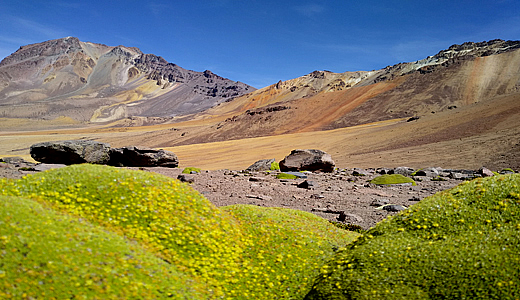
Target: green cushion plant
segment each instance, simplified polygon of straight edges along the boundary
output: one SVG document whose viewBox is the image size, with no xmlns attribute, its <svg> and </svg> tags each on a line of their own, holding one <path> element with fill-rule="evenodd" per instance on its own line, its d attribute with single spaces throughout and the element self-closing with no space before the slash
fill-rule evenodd
<svg viewBox="0 0 520 300">
<path fill-rule="evenodd" d="M 252 242 L 244 253 L 244 257 L 247 262 L 247 272 L 242 273 L 235 285 L 238 290 L 245 290 L 248 294 L 240 294 L 247 299 L 302 299 L 311 288 L 313 278 L 319 274 L 319 268 L 333 256 L 334 250 L 344 246 L 358 237 L 359 233 L 347 231 L 336 227 L 324 219 L 310 213 L 290 209 L 244 205 L 234 205 L 221 208 L 234 216 L 238 221 L 246 234 L 251 237 Z"/>
<path fill-rule="evenodd" d="M 133 243 L 116 234 L 108 232 L 102 227 L 90 224 L 84 220 L 62 214 L 44 207 L 35 201 L 18 197 L 0 196 L 0 299 L 153 299 L 170 297 L 174 299 L 184 299 L 188 297 L 195 299 L 206 299 L 208 295 L 203 288 L 191 277 L 143 249 L 139 244 Z"/>
<path fill-rule="evenodd" d="M 356 241 L 337 253 L 333 260 L 322 267 L 321 274 L 306 299 L 516 299 L 520 294 L 520 175 L 512 174 L 465 182 L 456 187 L 425 199 L 400 214 L 382 221 Z"/>
<path fill-rule="evenodd" d="M 7 253 L 11 244 L 2 248 L 0 240 L 0 291 L 15 298 L 34 297 L 30 294 L 22 295 L 18 286 L 37 294 L 48 287 L 54 286 L 67 291 L 45 294 L 58 298 L 70 298 L 69 293 L 78 298 L 122 299 L 168 299 L 172 298 L 191 299 L 291 299 L 300 298 L 307 293 L 320 266 L 331 258 L 335 250 L 353 240 L 359 234 L 342 230 L 311 214 L 287 209 L 272 209 L 253 206 L 236 206 L 219 209 L 189 186 L 171 178 L 148 172 L 85 164 L 72 166 L 27 176 L 19 180 L 0 180 L 0 195 L 10 195 L 6 199 L 20 199 L 11 206 L 31 214 L 16 216 L 16 222 L 3 222 L 0 226 L 25 226 L 22 232 L 2 230 L 8 240 L 16 240 L 16 246 L 21 252 Z M 32 269 L 49 274 L 59 284 L 28 288 L 35 283 L 25 271 Z M 19 261 L 26 251 L 24 247 L 34 249 L 38 259 L 26 260 L 30 266 L 20 268 L 15 279 L 11 273 L 14 267 L 5 261 Z M 30 235 L 41 221 L 36 215 L 43 215 L 31 206 L 52 209 L 45 222 L 50 227 L 40 226 L 46 234 Z M 47 272 L 40 260 L 57 257 L 64 258 L 58 269 Z M 62 284 L 60 271 L 67 276 L 73 273 L 84 277 L 71 279 L 74 285 Z M 88 236 L 92 241 L 83 237 L 81 223 L 96 232 Z M 46 243 L 47 235 L 61 239 L 51 245 Z M 27 280 L 27 285 L 11 285 L 13 280 Z M 95 288 L 99 293 L 92 297 L 90 287 Z M 80 241 L 70 235 L 78 231 Z M 45 252 L 43 248 L 51 248 L 57 252 Z M 89 260 L 94 253 L 100 259 Z M 113 268 L 114 260 L 122 264 Z M 63 216 L 63 222 L 53 215 Z M 142 273 L 152 278 L 141 278 Z M 44 240 L 37 242 L 40 235 Z M 10 218 L 2 217 L 0 222 Z M 3 211 L 12 214 L 7 208 Z M 97 270 L 106 267 L 104 272 Z M 31 200 L 14 197 L 25 197 Z"/>
<path fill-rule="evenodd" d="M 270 169 L 271 171 L 280 170 L 280 167 L 278 162 L 275 161 L 271 163 Z"/>
<path fill-rule="evenodd" d="M 400 174 L 383 174 L 385 175 L 378 176 L 372 179 L 370 182 L 371 183 L 379 185 L 387 185 L 400 184 L 404 184 L 411 183 L 412 185 L 416 185 L 415 181 L 412 179 L 408 177 L 404 176 Z"/>
<path fill-rule="evenodd" d="M 158 174 L 97 165 L 84 164 L 66 167 L 28 176 L 16 181 L 0 181 L 0 190 L 5 194 L 26 196 L 51 205 L 54 209 L 80 217 L 142 244 L 154 254 L 177 266 L 179 270 L 202 279 L 208 286 L 214 297 L 224 295 L 226 286 L 232 281 L 241 261 L 241 254 L 248 241 L 241 234 L 233 219 L 214 206 L 206 199 L 186 184 Z"/>
<path fill-rule="evenodd" d="M 185 174 L 191 174 L 192 172 L 201 173 L 201 169 L 200 168 L 192 167 L 187 167 L 183 169 L 182 173 Z"/>
<path fill-rule="evenodd" d="M 278 179 L 297 179 L 298 177 L 296 175 L 284 173 L 279 173 L 281 174 L 277 174 L 276 177 Z"/>
</svg>

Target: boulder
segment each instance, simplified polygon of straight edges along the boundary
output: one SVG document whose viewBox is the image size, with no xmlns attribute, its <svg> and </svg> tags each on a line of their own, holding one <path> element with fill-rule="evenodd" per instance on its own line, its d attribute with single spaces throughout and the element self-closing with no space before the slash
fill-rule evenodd
<svg viewBox="0 0 520 300">
<path fill-rule="evenodd" d="M 491 177 L 495 175 L 493 172 L 485 167 L 483 167 L 478 170 L 478 174 L 479 174 L 483 177 Z"/>
<path fill-rule="evenodd" d="M 126 147 L 110 149 L 110 160 L 108 164 L 113 166 L 128 167 L 169 167 L 174 168 L 178 166 L 179 162 L 177 156 L 172 152 L 161 149 L 156 149 L 132 146 L 128 146 Z"/>
<path fill-rule="evenodd" d="M 414 169 L 407 167 L 398 167 L 386 173 L 389 174 L 399 174 L 405 176 L 410 176 L 414 171 Z"/>
<path fill-rule="evenodd" d="M 275 161 L 274 157 L 273 159 L 263 159 L 256 162 L 247 168 L 246 171 L 253 172 L 263 171 L 267 171 L 270 170 L 271 166 L 271 164 Z"/>
<path fill-rule="evenodd" d="M 436 168 L 431 167 L 423 169 L 422 169 L 415 172 L 415 176 L 421 176 L 432 177 L 436 177 L 440 175 L 439 168 Z"/>
<path fill-rule="evenodd" d="M 283 159 L 280 163 L 280 169 L 282 172 L 289 171 L 304 171 L 302 170 L 312 171 L 333 172 L 334 170 L 335 164 L 330 155 L 325 152 L 320 150 L 310 149 L 305 150 L 297 149 L 296 150 L 292 150 L 290 154 Z"/>
<path fill-rule="evenodd" d="M 302 188 L 308 189 L 317 188 L 319 187 L 319 184 L 313 181 L 306 180 L 301 183 L 297 185 L 297 187 Z"/>
<path fill-rule="evenodd" d="M 68 165 L 85 163 L 98 164 L 105 164 L 109 162 L 110 158 L 110 146 L 109 144 L 85 140 L 71 140 L 67 141 L 46 142 L 34 144 L 30 148 L 30 154 L 33 159 L 39 162 L 51 164 L 64 164 Z"/>
</svg>

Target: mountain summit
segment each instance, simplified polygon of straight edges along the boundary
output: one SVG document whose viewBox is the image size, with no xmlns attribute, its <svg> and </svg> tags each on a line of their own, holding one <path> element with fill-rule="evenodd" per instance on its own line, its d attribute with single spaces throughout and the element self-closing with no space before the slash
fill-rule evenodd
<svg viewBox="0 0 520 300">
<path fill-rule="evenodd" d="M 170 118 L 199 112 L 232 98 L 256 90 L 251 86 L 220 77 L 210 71 L 198 72 L 184 69 L 156 55 L 142 53 L 138 48 L 121 46 L 114 47 L 82 41 L 74 37 L 65 38 L 24 46 L 0 62 L 0 116 L 12 118 L 43 118 L 52 119 L 60 117 L 68 117 L 79 122 L 106 122 L 133 116 Z"/>
</svg>

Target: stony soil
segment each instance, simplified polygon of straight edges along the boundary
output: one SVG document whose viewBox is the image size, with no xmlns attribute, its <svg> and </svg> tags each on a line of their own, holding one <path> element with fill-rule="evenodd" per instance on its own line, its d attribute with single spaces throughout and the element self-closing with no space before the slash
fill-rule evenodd
<svg viewBox="0 0 520 300">
<path fill-rule="evenodd" d="M 337 220 L 342 211 L 346 216 L 344 222 L 359 225 L 366 230 L 390 215 L 398 213 L 379 208 L 373 203 L 402 205 L 408 207 L 437 192 L 451 188 L 463 181 L 445 177 L 441 177 L 446 181 L 435 181 L 428 177 L 415 177 L 417 185 L 378 186 L 367 182 L 378 175 L 375 170 L 366 170 L 367 176 L 353 176 L 353 169 L 341 169 L 331 173 L 304 173 L 308 178 L 303 178 L 290 180 L 276 179 L 277 172 L 256 172 L 248 173 L 240 171 L 219 170 L 203 171 L 198 174 L 190 174 L 185 177 L 193 179 L 192 187 L 201 193 L 217 206 L 244 204 L 273 207 L 282 207 L 301 210 L 313 213 L 329 220 Z M 28 166 L 20 163 L 0 163 L 0 177 L 18 178 L 36 171 L 26 171 Z M 175 178 L 181 175 L 182 169 L 178 168 L 156 168 L 140 168 L 146 171 L 153 172 Z M 305 180 L 314 182 L 314 187 L 308 188 L 301 188 L 297 186 Z M 59 166 L 41 164 L 34 167 L 38 170 L 44 170 Z"/>
</svg>

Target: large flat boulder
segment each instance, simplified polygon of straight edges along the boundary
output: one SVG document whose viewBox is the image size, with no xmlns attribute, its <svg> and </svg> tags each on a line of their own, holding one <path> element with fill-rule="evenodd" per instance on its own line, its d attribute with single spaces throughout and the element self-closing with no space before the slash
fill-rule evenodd
<svg viewBox="0 0 520 300">
<path fill-rule="evenodd" d="M 292 150 L 290 154 L 283 159 L 280 163 L 280 169 L 282 172 L 289 171 L 312 171 L 333 172 L 335 164 L 330 155 L 323 151 L 314 149 L 305 149 L 307 150 L 295 149 L 297 150 Z"/>
<path fill-rule="evenodd" d="M 98 164 L 106 164 L 110 159 L 109 152 L 110 148 L 109 144 L 94 141 L 82 140 L 69 140 L 67 141 L 61 141 L 37 143 L 30 147 L 30 154 L 33 159 L 39 162 L 50 164 L 64 164 L 68 165 L 85 163 Z"/>
<path fill-rule="evenodd" d="M 110 149 L 110 160 L 108 164 L 113 166 L 128 167 L 169 167 L 174 168 L 178 166 L 179 162 L 178 157 L 172 152 L 161 149 L 157 149 L 132 146 L 128 146 L 126 147 Z"/>
</svg>

